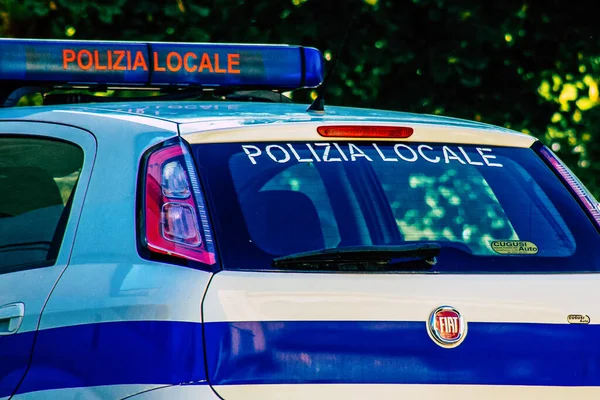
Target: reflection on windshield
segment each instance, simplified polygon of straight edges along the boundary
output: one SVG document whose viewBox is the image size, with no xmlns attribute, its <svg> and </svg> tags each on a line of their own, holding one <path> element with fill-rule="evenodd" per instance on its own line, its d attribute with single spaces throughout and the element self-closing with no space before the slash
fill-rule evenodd
<svg viewBox="0 0 600 400">
<path fill-rule="evenodd" d="M 407 241 L 445 240 L 462 242 L 466 244 L 477 254 L 493 253 L 488 243 L 495 240 L 519 240 L 518 236 L 489 185 L 475 169 L 448 169 L 437 175 L 427 175 L 421 172 L 408 174 L 408 187 L 404 190 L 397 190 L 393 183 L 394 175 L 382 173 L 378 174 L 400 230 Z"/>
</svg>

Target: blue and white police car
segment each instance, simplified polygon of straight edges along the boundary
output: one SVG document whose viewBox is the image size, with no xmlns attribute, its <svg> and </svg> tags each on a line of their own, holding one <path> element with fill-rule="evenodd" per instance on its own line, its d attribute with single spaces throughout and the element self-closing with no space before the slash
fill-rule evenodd
<svg viewBox="0 0 600 400">
<path fill-rule="evenodd" d="M 0 398 L 25 400 L 132 398 L 136 400 L 176 399 L 515 399 L 600 398 L 600 210 L 597 202 L 566 166 L 536 138 L 493 126 L 444 117 L 337 107 L 316 110 L 284 101 L 281 92 L 322 84 L 323 60 L 317 49 L 283 46 L 18 40 L 0 39 L 0 213 Z M 150 88 L 166 93 L 148 100 L 96 97 L 72 91 L 81 88 L 93 91 Z M 45 106 L 13 107 L 24 94 L 43 93 Z M 269 98 L 278 102 L 244 102 L 247 96 Z M 219 98 L 213 101 L 183 100 L 208 94 Z"/>
</svg>

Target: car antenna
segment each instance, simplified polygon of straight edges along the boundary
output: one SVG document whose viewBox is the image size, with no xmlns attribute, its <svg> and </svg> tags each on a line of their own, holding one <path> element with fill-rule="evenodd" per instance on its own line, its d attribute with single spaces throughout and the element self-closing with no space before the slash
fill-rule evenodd
<svg viewBox="0 0 600 400">
<path fill-rule="evenodd" d="M 343 50 L 347 42 L 348 37 L 356 16 L 357 11 L 359 7 L 358 4 L 354 9 L 350 22 L 346 31 L 340 47 L 335 57 L 331 66 L 327 72 L 327 76 L 325 78 L 323 82 L 317 89 L 317 96 L 315 99 L 307 109 L 307 112 L 325 112 L 324 105 L 324 97 L 327 85 L 340 58 Z"/>
</svg>

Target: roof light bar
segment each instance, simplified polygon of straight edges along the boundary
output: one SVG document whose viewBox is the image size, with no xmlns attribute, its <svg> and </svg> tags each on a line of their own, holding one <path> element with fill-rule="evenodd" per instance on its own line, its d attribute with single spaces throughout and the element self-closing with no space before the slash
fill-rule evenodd
<svg viewBox="0 0 600 400">
<path fill-rule="evenodd" d="M 11 81 L 76 85 L 116 85 L 129 87 L 142 86 L 195 86 L 221 88 L 292 89 L 317 86 L 322 83 L 324 66 L 322 55 L 317 49 L 298 46 L 190 43 L 130 42 L 0 39 L 0 81 Z"/>
</svg>

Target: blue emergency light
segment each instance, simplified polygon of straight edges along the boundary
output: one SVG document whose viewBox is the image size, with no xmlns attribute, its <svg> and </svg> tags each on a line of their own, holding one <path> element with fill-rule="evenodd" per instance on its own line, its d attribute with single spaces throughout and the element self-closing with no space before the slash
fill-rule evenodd
<svg viewBox="0 0 600 400">
<path fill-rule="evenodd" d="M 317 49 L 302 46 L 186 43 L 43 40 L 17 39 L 0 39 L 0 81 L 13 81 L 43 84 L 64 85 L 99 85 L 131 87 L 196 86 L 207 88 L 244 88 L 289 90 L 308 87 L 316 87 L 322 83 L 324 71 L 323 57 Z"/>
</svg>

